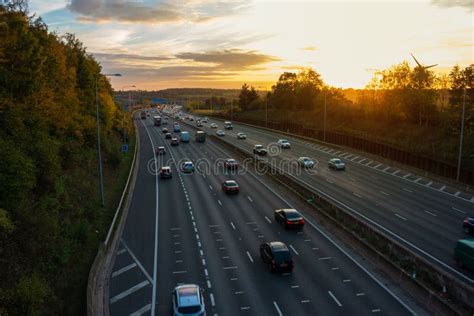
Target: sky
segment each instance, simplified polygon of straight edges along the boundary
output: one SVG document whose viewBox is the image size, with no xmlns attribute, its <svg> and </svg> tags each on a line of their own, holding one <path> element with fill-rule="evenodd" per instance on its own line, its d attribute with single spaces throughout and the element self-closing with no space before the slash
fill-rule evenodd
<svg viewBox="0 0 474 316">
<path fill-rule="evenodd" d="M 362 1 L 298 1 L 232 0 L 223 1 L 201 0 L 30 0 L 29 7 L 30 12 L 42 17 L 50 29 L 60 34 L 74 33 L 102 65 L 104 73 L 121 73 L 123 77 L 115 77 L 110 80 L 116 90 L 131 89 L 132 84 L 143 90 L 157 90 L 176 87 L 240 88 L 245 82 L 260 90 L 269 89 L 284 71 L 297 72 L 304 67 L 310 67 L 320 73 L 325 83 L 342 88 L 363 88 L 376 71 L 407 60 L 414 67 L 410 52 L 424 65 L 439 64 L 433 70 L 445 74 L 456 64 L 465 67 L 474 62 L 473 25 L 474 0 Z"/>
</svg>

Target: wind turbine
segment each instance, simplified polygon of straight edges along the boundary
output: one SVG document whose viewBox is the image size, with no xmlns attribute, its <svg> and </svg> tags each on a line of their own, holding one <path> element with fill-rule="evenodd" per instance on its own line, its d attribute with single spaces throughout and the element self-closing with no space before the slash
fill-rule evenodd
<svg viewBox="0 0 474 316">
<path fill-rule="evenodd" d="M 430 66 L 425 66 L 421 65 L 412 53 L 410 53 L 410 54 L 413 58 L 420 69 L 421 68 L 423 70 L 437 66 L 439 64 L 428 65 Z"/>
</svg>

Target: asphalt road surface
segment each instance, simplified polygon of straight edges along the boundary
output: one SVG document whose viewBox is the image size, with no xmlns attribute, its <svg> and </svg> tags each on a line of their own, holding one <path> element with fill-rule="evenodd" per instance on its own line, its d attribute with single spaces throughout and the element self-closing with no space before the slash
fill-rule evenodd
<svg viewBox="0 0 474 316">
<path fill-rule="evenodd" d="M 198 166 L 214 166 L 216 162 L 230 156 L 217 142 L 195 143 L 193 129 L 182 126 L 191 132 L 191 142 L 171 147 L 159 128 L 149 119 L 135 119 L 140 135 L 140 166 L 127 219 L 112 271 L 109 289 L 109 307 L 111 315 L 171 315 L 171 293 L 176 284 L 193 283 L 200 285 L 204 290 L 207 315 L 367 315 L 371 314 L 398 315 L 420 314 L 419 308 L 410 303 L 399 293 L 390 289 L 381 279 L 362 264 L 358 258 L 315 224 L 310 215 L 305 213 L 306 225 L 302 231 L 286 231 L 273 220 L 274 209 L 292 207 L 292 197 L 281 195 L 252 170 L 233 174 L 218 167 L 212 171 L 203 172 L 203 167 L 192 174 L 181 174 L 176 168 L 182 160 L 190 159 Z M 262 242 L 280 240 L 289 245 L 295 262 L 295 270 L 290 274 L 271 273 L 261 261 L 258 247 Z M 221 189 L 222 182 L 229 179 L 237 180 L 241 188 L 240 194 L 231 196 L 224 194 Z M 173 179 L 160 179 L 153 171 L 163 165 L 170 165 L 173 170 Z M 157 146 L 165 146 L 167 154 L 154 161 L 154 151 Z"/>
<path fill-rule="evenodd" d="M 233 130 L 225 130 L 226 134 L 222 139 L 251 152 L 255 144 L 260 144 L 269 148 L 268 160 L 295 175 L 298 180 L 327 196 L 334 202 L 363 219 L 388 235 L 422 255 L 429 260 L 474 287 L 474 273 L 457 266 L 452 257 L 456 240 L 468 237 L 462 230 L 462 222 L 469 215 L 474 214 L 474 198 L 468 193 L 456 190 L 442 183 L 348 152 L 310 143 L 300 139 L 286 136 L 262 129 L 234 123 Z M 315 168 L 315 174 L 300 173 L 298 168 L 287 168 L 289 160 L 294 160 L 304 156 L 309 157 L 318 163 Z M 216 130 L 224 129 L 223 121 L 212 119 L 201 128 L 207 133 L 215 134 Z M 340 158 L 346 163 L 346 171 L 337 171 L 328 168 L 327 161 L 332 158 Z M 291 142 L 291 149 L 278 149 L 276 143 L 280 137 Z M 236 135 L 239 131 L 247 134 L 247 140 L 237 140 Z M 210 128 L 211 122 L 218 125 L 217 129 Z M 272 156 L 272 150 L 278 154 Z"/>
</svg>

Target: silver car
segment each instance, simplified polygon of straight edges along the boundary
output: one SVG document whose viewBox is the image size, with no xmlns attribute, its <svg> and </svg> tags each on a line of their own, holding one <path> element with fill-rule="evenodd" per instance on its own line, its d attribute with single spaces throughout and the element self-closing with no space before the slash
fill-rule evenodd
<svg viewBox="0 0 474 316">
<path fill-rule="evenodd" d="M 172 297 L 173 303 L 173 316 L 206 316 L 205 305 L 202 290 L 198 285 L 192 284 L 186 284 L 175 287 L 173 291 Z"/>
<path fill-rule="evenodd" d="M 280 147 L 286 149 L 290 149 L 291 147 L 291 145 L 289 141 L 285 139 L 279 139 L 278 142 L 277 142 Z"/>
<path fill-rule="evenodd" d="M 329 168 L 332 168 L 336 170 L 345 170 L 345 165 L 343 161 L 341 159 L 337 158 L 333 158 L 328 161 L 328 164 Z"/>
<path fill-rule="evenodd" d="M 314 161 L 307 157 L 300 157 L 298 160 L 299 163 L 302 168 L 313 168 L 315 164 Z"/>
<path fill-rule="evenodd" d="M 215 133 L 219 136 L 225 136 L 225 132 L 223 130 L 219 130 Z"/>
</svg>

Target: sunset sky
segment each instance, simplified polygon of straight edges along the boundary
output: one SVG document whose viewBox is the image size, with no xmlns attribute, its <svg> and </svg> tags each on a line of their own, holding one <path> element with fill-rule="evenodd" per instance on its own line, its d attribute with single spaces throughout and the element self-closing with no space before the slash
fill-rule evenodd
<svg viewBox="0 0 474 316">
<path fill-rule="evenodd" d="M 204 0 L 141 1 L 99 0 L 32 0 L 30 4 L 30 12 L 42 16 L 51 30 L 61 34 L 73 32 L 102 64 L 104 73 L 121 73 L 124 77 L 111 79 L 115 90 L 131 84 L 148 91 L 174 87 L 240 88 L 244 81 L 258 87 L 269 87 L 283 71 L 297 71 L 302 67 L 312 67 L 321 74 L 325 82 L 334 86 L 359 88 L 365 86 L 375 69 L 382 69 L 406 60 L 413 66 L 410 52 L 421 62 L 427 64 L 439 64 L 435 71 L 446 72 L 456 63 L 464 67 L 474 62 L 473 0 L 395 1 L 249 1 L 245 0 L 220 2 Z"/>
</svg>

